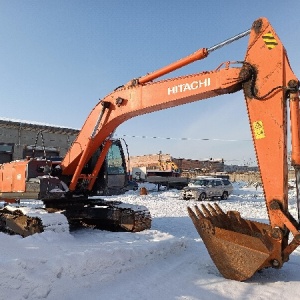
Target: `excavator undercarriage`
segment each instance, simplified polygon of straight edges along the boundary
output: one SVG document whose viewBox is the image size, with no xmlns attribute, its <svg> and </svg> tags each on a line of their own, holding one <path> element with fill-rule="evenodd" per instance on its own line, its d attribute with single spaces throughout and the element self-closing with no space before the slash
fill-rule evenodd
<svg viewBox="0 0 300 300">
<path fill-rule="evenodd" d="M 70 231 L 86 227 L 105 230 L 116 231 L 120 231 L 139 232 L 151 228 L 151 217 L 150 213 L 146 207 L 142 206 L 126 204 L 119 201 L 107 201 L 102 199 L 92 198 L 77 198 L 76 201 L 65 199 L 51 199 L 44 200 L 44 205 L 40 204 L 40 208 L 34 208 L 30 209 L 28 202 L 22 205 L 22 201 L 16 205 L 7 205 L 0 210 L 0 231 L 10 234 L 18 234 L 24 237 L 49 230 L 60 232 Z"/>
<path fill-rule="evenodd" d="M 136 232 L 151 228 L 151 215 L 147 208 L 143 206 L 127 204 L 117 201 L 102 200 L 101 196 L 111 195 L 112 191 L 116 194 L 124 193 L 127 177 L 123 150 L 119 140 L 112 140 L 111 145 L 111 150 L 104 160 L 103 166 L 97 174 L 93 187 L 90 191 L 87 190 L 88 174 L 98 158 L 100 150 L 93 156 L 87 164 L 81 178 L 78 182 L 74 191 L 70 192 L 68 187 L 71 177 L 62 175 L 59 162 L 43 158 L 29 158 L 0 165 L 0 199 L 7 203 L 13 203 L 0 209 L 0 231 L 12 234 L 18 234 L 24 237 L 29 235 L 47 230 L 62 231 L 72 230 L 82 227 L 89 227 L 114 231 L 125 231 Z M 37 199 L 40 203 L 39 209 L 32 208 L 28 210 Z"/>
</svg>

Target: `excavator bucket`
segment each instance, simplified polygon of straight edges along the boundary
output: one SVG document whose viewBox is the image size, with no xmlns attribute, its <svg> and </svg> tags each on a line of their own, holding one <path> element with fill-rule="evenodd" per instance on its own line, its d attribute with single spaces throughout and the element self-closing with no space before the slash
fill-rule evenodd
<svg viewBox="0 0 300 300">
<path fill-rule="evenodd" d="M 202 204 L 201 210 L 195 205 L 195 212 L 188 206 L 188 211 L 196 229 L 201 237 L 212 259 L 219 271 L 225 278 L 240 281 L 248 280 L 257 271 L 267 266 L 279 267 L 280 263 L 276 264 L 273 258 L 276 252 L 279 241 L 272 238 L 271 234 L 272 230 L 271 226 L 266 224 L 248 220 L 241 218 L 240 214 L 235 211 L 230 211 L 225 214 L 215 202 L 214 207 L 209 204 L 206 206 Z"/>
</svg>

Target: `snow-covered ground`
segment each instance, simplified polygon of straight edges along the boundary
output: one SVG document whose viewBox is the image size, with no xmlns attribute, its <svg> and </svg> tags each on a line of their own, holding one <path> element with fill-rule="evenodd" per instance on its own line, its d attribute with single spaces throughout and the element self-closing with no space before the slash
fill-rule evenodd
<svg viewBox="0 0 300 300">
<path fill-rule="evenodd" d="M 138 233 L 120 233 L 86 229 L 70 233 L 66 232 L 55 233 L 50 231 L 24 238 L 17 236 L 10 236 L 0 233 L 0 299 L 20 300 L 25 299 L 104 299 L 121 300 L 125 299 L 136 300 L 169 299 L 188 300 L 203 299 L 298 299 L 300 294 L 300 249 L 296 250 L 280 270 L 270 268 L 256 274 L 245 282 L 240 282 L 224 279 L 219 273 L 209 256 L 187 213 L 186 206 L 192 206 L 197 202 L 180 200 L 178 190 L 156 192 L 156 188 L 144 196 L 140 196 L 138 191 L 131 191 L 124 195 L 106 198 L 120 200 L 127 203 L 146 205 L 151 212 L 153 218 L 151 230 Z M 227 201 L 217 201 L 224 210 L 238 210 L 244 218 L 267 222 L 267 215 L 261 189 L 236 182 L 234 193 Z M 289 207 L 292 214 L 296 216 L 296 203 L 294 190 L 290 190 Z"/>
</svg>

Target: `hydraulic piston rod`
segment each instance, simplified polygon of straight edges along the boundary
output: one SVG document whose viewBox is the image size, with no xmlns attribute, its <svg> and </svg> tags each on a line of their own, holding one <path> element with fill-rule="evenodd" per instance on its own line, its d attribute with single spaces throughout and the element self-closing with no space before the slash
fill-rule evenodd
<svg viewBox="0 0 300 300">
<path fill-rule="evenodd" d="M 202 48 L 191 54 L 179 60 L 149 74 L 139 78 L 136 80 L 139 84 L 143 84 L 153 80 L 169 73 L 178 69 L 194 62 L 198 60 L 201 60 L 207 57 L 209 53 L 214 51 L 237 40 L 250 34 L 250 29 L 249 29 L 214 46 L 209 48 Z M 128 84 L 130 85 L 133 83 L 131 82 Z"/>
</svg>

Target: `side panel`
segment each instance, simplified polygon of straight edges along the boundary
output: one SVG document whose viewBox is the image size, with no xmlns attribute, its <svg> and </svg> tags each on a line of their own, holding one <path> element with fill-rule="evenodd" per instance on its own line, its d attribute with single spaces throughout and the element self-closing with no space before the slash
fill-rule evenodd
<svg viewBox="0 0 300 300">
<path fill-rule="evenodd" d="M 1 165 L 0 180 L 1 180 L 0 187 L 0 192 L 5 193 L 14 192 L 18 193 L 19 192 L 26 192 L 26 183 L 30 178 L 34 178 L 45 175 L 45 171 L 48 165 L 50 169 L 50 162 L 43 160 L 30 159 L 30 160 L 14 161 L 7 163 Z"/>
<path fill-rule="evenodd" d="M 0 188 L 0 192 L 24 192 L 25 190 L 25 186 L 27 162 L 19 161 L 15 161 L 17 162 L 4 163 L 6 164 L 1 165 L 1 174 L 0 181 L 1 179 Z"/>
<path fill-rule="evenodd" d="M 10 192 L 12 189 L 12 164 L 8 163 L 3 165 L 2 164 L 1 170 L 2 174 L 1 179 L 1 192 Z"/>
<path fill-rule="evenodd" d="M 26 176 L 27 162 L 23 163 L 22 162 L 20 163 L 16 163 L 13 165 L 12 172 L 12 191 L 15 192 L 24 192 L 26 189 Z"/>
</svg>

